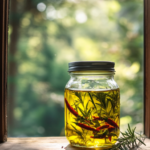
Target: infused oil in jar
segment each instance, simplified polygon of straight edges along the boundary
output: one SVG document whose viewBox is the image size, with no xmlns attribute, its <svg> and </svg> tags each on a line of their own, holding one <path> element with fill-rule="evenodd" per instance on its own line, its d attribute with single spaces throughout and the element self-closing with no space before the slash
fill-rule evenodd
<svg viewBox="0 0 150 150">
<path fill-rule="evenodd" d="M 71 78 L 67 84 L 65 90 L 64 98 L 65 104 L 65 134 L 67 138 L 72 146 L 83 147 L 89 148 L 94 147 L 94 148 L 99 147 L 102 149 L 106 149 L 112 147 L 113 144 L 115 144 L 120 132 L 120 93 L 119 88 L 117 84 L 113 79 L 114 75 L 114 62 L 105 62 L 97 61 L 95 62 L 74 62 L 69 64 L 69 71 L 71 75 Z"/>
</svg>

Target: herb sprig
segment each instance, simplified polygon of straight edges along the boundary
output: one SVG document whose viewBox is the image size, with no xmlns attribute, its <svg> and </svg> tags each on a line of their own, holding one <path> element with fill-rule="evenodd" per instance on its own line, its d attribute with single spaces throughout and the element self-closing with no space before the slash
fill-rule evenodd
<svg viewBox="0 0 150 150">
<path fill-rule="evenodd" d="M 117 144 L 113 146 L 110 150 L 134 150 L 138 148 L 143 144 L 145 145 L 144 141 L 145 139 L 146 138 L 142 135 L 137 133 L 135 133 L 135 129 L 136 129 L 135 127 L 132 131 L 131 129 L 129 124 L 128 123 L 128 127 L 126 132 L 124 133 L 121 132 L 122 136 L 121 138 L 116 139 L 117 143 Z"/>
</svg>

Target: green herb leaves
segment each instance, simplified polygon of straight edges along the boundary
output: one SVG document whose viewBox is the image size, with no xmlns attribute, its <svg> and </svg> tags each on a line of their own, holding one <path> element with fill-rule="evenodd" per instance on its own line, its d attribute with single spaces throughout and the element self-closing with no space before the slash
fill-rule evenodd
<svg viewBox="0 0 150 150">
<path fill-rule="evenodd" d="M 145 146 L 144 139 L 145 141 L 145 137 L 140 134 L 136 135 L 135 130 L 136 129 L 135 127 L 132 131 L 131 129 L 129 124 L 128 123 L 128 127 L 126 132 L 124 133 L 121 132 L 122 136 L 123 137 L 116 139 L 118 140 L 115 140 L 119 142 L 110 149 L 111 150 L 119 150 L 117 149 L 122 150 L 129 150 L 137 148 L 139 148 L 141 144 L 144 144 Z"/>
</svg>

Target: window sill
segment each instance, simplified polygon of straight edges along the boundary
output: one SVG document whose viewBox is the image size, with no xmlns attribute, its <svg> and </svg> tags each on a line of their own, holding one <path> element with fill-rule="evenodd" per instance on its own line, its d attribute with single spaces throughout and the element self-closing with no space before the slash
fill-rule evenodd
<svg viewBox="0 0 150 150">
<path fill-rule="evenodd" d="M 5 143 L 0 144 L 0 149 L 3 150 L 79 150 L 80 148 L 71 147 L 71 146 L 65 137 L 33 137 L 29 138 L 8 138 L 8 141 Z M 148 139 L 146 139 L 145 142 L 147 146 L 141 146 L 142 150 L 150 150 L 150 140 Z M 83 148 L 80 150 L 84 150 Z M 91 148 L 90 150 L 92 150 Z"/>
</svg>

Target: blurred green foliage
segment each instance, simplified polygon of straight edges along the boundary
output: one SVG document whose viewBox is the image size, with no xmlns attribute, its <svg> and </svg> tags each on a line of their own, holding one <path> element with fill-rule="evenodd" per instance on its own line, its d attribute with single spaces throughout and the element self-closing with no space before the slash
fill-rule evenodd
<svg viewBox="0 0 150 150">
<path fill-rule="evenodd" d="M 111 1 L 103 0 L 31 0 L 11 0 L 10 9 L 10 14 L 9 18 L 10 22 L 9 27 L 9 49 L 8 60 L 9 64 L 8 79 L 8 107 L 9 105 L 8 118 L 9 136 L 55 136 L 64 135 L 64 109 L 63 94 L 65 85 L 69 79 L 69 76 L 67 71 L 69 62 L 73 61 L 88 60 L 86 61 L 95 60 L 103 60 L 114 61 L 116 64 L 116 72 L 115 79 L 120 87 L 121 93 L 121 128 L 124 129 L 128 123 L 136 125 L 139 130 L 142 130 L 143 120 L 143 0 L 109 0 Z"/>
</svg>

